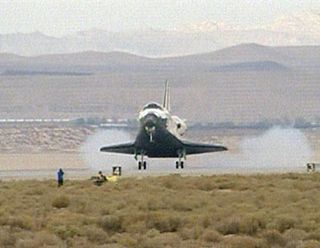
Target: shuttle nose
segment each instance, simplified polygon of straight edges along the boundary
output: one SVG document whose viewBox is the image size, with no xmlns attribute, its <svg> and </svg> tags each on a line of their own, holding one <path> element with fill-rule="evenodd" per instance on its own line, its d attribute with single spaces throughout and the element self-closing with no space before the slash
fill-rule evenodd
<svg viewBox="0 0 320 248">
<path fill-rule="evenodd" d="M 151 129 L 155 127 L 157 122 L 157 118 L 156 116 L 152 114 L 149 114 L 145 116 L 144 120 L 144 124 L 147 129 Z"/>
<path fill-rule="evenodd" d="M 149 137 L 149 141 L 152 142 L 154 141 L 154 139 L 153 137 L 156 131 L 156 126 L 158 118 L 153 114 L 150 114 L 146 115 L 143 121 L 144 122 L 144 126 L 145 130 Z"/>
</svg>

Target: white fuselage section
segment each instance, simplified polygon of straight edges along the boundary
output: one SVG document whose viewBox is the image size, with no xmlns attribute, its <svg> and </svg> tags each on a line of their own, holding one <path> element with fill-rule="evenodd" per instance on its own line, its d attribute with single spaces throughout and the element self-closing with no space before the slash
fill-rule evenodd
<svg viewBox="0 0 320 248">
<path fill-rule="evenodd" d="M 169 112 L 169 111 L 159 105 L 159 104 L 154 103 L 152 104 L 147 104 L 139 114 L 139 122 L 143 124 L 143 120 L 149 115 L 153 115 L 157 118 L 161 119 L 162 123 L 165 123 L 166 126 L 165 126 L 167 130 L 171 133 L 176 136 L 183 136 L 187 129 L 187 125 L 186 127 L 185 121 L 176 116 L 172 116 Z"/>
</svg>

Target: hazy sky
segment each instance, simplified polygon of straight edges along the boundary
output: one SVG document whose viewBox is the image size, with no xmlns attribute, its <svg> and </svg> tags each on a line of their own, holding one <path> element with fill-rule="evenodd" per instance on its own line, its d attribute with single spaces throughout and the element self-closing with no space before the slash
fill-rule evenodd
<svg viewBox="0 0 320 248">
<path fill-rule="evenodd" d="M 179 0 L 107 0 L 103 1 L 83 0 L 0 0 L 0 33 L 27 32 L 39 31 L 51 35 L 58 36 L 72 32 L 94 28 L 116 31 L 128 29 L 154 28 L 169 29 L 182 25 L 204 21 L 221 21 L 242 26 L 257 25 L 267 23 L 280 16 L 302 10 L 320 10 L 320 0 Z"/>
</svg>

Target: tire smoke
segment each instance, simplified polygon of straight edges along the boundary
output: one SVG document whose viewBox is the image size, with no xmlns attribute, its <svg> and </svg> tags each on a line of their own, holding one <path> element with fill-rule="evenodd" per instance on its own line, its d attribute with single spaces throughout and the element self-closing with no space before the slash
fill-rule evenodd
<svg viewBox="0 0 320 248">
<path fill-rule="evenodd" d="M 288 172 L 301 171 L 305 169 L 305 165 L 313 157 L 313 152 L 306 136 L 300 129 L 288 128 L 274 127 L 255 137 L 247 137 L 243 138 L 239 145 L 239 152 L 235 153 L 229 152 L 224 152 L 201 154 L 193 156 L 188 156 L 184 171 L 175 169 L 175 159 L 171 158 L 167 159 L 150 159 L 146 158 L 148 162 L 148 167 L 146 175 L 155 174 L 162 174 L 179 173 L 194 174 L 233 173 L 259 173 Z M 111 171 L 111 167 L 115 165 L 121 165 L 127 174 L 135 174 L 140 173 L 137 168 L 137 164 L 132 155 L 128 155 L 100 152 L 101 147 L 109 145 L 124 143 L 134 140 L 128 132 L 116 129 L 97 131 L 94 135 L 90 136 L 81 148 L 81 153 L 87 167 L 96 170 Z"/>
<path fill-rule="evenodd" d="M 239 145 L 239 152 L 235 153 L 229 152 L 210 153 L 197 156 L 191 156 L 189 157 L 186 165 L 195 168 L 198 166 L 198 168 L 209 173 L 258 173 L 289 172 L 303 171 L 307 162 L 309 162 L 313 155 L 313 152 L 306 136 L 301 130 L 293 128 L 274 127 L 255 137 L 247 137 L 243 138 Z"/>
<path fill-rule="evenodd" d="M 244 157 L 244 161 L 247 166 L 261 168 L 271 168 L 275 167 L 288 168 L 297 168 L 301 167 L 309 161 L 313 153 L 307 138 L 302 131 L 292 128 L 288 128 L 274 127 L 257 137 L 244 139 L 239 146 Z"/>
</svg>

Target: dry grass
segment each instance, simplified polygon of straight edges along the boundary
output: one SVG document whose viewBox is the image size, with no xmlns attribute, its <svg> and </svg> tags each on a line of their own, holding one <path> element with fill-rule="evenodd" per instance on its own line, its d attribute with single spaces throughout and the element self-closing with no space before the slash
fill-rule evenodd
<svg viewBox="0 0 320 248">
<path fill-rule="evenodd" d="M 300 174 L 266 175 L 245 176 L 231 175 L 192 177 L 168 176 L 139 179 L 129 178 L 123 179 L 116 183 L 108 183 L 96 188 L 90 181 L 67 181 L 63 187 L 57 189 L 55 181 L 22 181 L 0 182 L 0 247 L 146 247 L 217 247 L 222 248 L 245 247 L 265 248 L 270 247 L 320 247 L 320 190 L 320 173 L 306 175 Z"/>
</svg>

